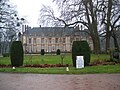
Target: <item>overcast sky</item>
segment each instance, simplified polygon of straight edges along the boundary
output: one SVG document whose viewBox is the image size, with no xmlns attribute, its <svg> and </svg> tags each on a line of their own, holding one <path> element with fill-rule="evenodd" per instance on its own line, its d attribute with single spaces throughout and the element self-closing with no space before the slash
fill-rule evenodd
<svg viewBox="0 0 120 90">
<path fill-rule="evenodd" d="M 19 17 L 25 17 L 29 23 L 28 22 L 29 26 L 33 27 L 38 26 L 39 26 L 38 22 L 38 18 L 40 9 L 43 4 L 48 6 L 49 5 L 54 6 L 54 3 L 53 5 L 52 0 L 11 0 L 12 3 L 17 6 L 17 10 L 19 15 L 21 16 Z"/>
</svg>

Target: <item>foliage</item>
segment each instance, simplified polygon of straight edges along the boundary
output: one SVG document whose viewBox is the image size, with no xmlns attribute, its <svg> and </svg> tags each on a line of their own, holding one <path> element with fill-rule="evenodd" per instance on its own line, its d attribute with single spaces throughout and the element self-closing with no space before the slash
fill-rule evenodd
<svg viewBox="0 0 120 90">
<path fill-rule="evenodd" d="M 60 53 L 60 49 L 57 49 L 57 50 L 56 54 L 59 55 L 60 55 L 61 51 Z"/>
<path fill-rule="evenodd" d="M 41 55 L 44 55 L 45 53 L 44 49 L 41 49 Z"/>
<path fill-rule="evenodd" d="M 12 66 L 14 66 L 18 67 L 23 65 L 23 56 L 24 56 L 22 42 L 20 41 L 14 41 L 11 46 L 10 51 L 10 57 Z"/>
<path fill-rule="evenodd" d="M 72 47 L 72 54 L 73 66 L 76 67 L 76 56 L 84 56 L 84 66 L 88 66 L 90 62 L 90 49 L 88 44 L 87 41 L 74 41 Z"/>
<path fill-rule="evenodd" d="M 62 54 L 60 55 L 61 59 L 61 63 L 63 66 L 63 62 L 65 61 L 63 61 L 65 57 L 65 54 Z"/>
</svg>

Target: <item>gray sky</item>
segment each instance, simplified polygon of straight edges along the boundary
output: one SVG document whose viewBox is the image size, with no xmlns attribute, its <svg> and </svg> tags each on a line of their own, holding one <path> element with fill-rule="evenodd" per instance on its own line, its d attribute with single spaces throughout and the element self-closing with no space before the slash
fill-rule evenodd
<svg viewBox="0 0 120 90">
<path fill-rule="evenodd" d="M 47 5 L 54 6 L 55 6 L 55 2 L 53 5 L 52 0 L 12 0 L 10 1 L 14 4 L 12 5 L 16 5 L 17 7 L 18 15 L 19 13 L 20 17 L 25 17 L 27 19 L 28 23 L 28 25 L 32 27 L 39 26 L 38 22 L 38 18 L 40 9 L 43 4 L 49 6 Z"/>
</svg>

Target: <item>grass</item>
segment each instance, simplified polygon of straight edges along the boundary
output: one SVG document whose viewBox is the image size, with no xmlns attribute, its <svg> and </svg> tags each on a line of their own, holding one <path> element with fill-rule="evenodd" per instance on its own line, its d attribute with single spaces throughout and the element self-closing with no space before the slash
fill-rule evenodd
<svg viewBox="0 0 120 90">
<path fill-rule="evenodd" d="M 55 64 L 62 63 L 61 58 L 61 56 L 59 55 L 47 55 L 43 56 L 39 55 L 35 55 L 29 56 L 31 55 L 25 55 L 24 58 L 24 65 L 29 64 Z M 72 61 L 71 54 L 66 54 L 63 61 L 63 64 L 72 64 Z M 10 59 L 10 57 L 0 57 L 0 64 L 7 64 L 5 65 L 11 64 Z"/>
<path fill-rule="evenodd" d="M 91 57 L 91 62 L 93 62 L 98 60 L 102 61 L 100 60 L 104 60 L 105 61 L 110 59 L 110 55 L 108 54 L 99 54 L 95 55 L 97 54 L 92 54 Z"/>
<path fill-rule="evenodd" d="M 100 66 L 89 66 L 82 69 L 77 69 L 73 67 L 69 67 L 70 71 L 67 72 L 65 67 L 55 68 L 33 68 L 21 67 L 17 68 L 14 70 L 11 68 L 0 68 L 0 72 L 12 72 L 19 73 L 17 72 L 22 73 L 33 73 L 48 74 L 89 74 L 94 73 L 92 74 L 97 73 L 120 73 L 120 65 L 102 65 Z M 24 58 L 24 65 L 29 64 L 54 64 L 61 63 L 61 57 L 58 55 L 47 55 L 43 56 L 39 55 L 34 55 L 31 57 L 28 55 L 27 54 Z M 92 54 L 91 57 L 91 62 L 93 62 L 99 60 L 109 60 L 109 55 L 104 54 L 96 55 Z M 71 54 L 66 54 L 64 60 L 64 64 L 68 64 L 72 65 L 72 61 Z M 0 64 L 10 64 L 10 58 L 8 57 L 0 57 Z"/>
<path fill-rule="evenodd" d="M 103 73 L 120 73 L 120 65 L 108 65 L 104 66 L 92 66 L 86 67 L 82 69 L 77 69 L 73 67 L 68 68 L 70 69 L 70 71 L 66 71 L 66 68 L 65 67 L 57 68 L 28 68 L 20 67 L 22 68 L 17 68 L 14 70 L 11 68 L 0 68 L 0 72 L 10 72 L 19 73 L 17 72 L 22 73 L 32 73 L 47 74 L 88 74 Z"/>
<path fill-rule="evenodd" d="M 29 56 L 31 55 L 25 55 L 24 58 L 24 65 L 29 64 L 55 64 L 62 63 L 61 56 L 59 55 L 47 55 L 43 56 L 39 55 L 35 55 Z M 109 55 L 105 54 L 101 54 L 97 55 L 93 54 L 91 56 L 91 62 L 93 62 L 99 60 L 109 60 Z M 71 66 L 72 62 L 72 58 L 71 54 L 66 54 L 63 61 L 63 64 L 70 64 Z M 0 57 L 0 64 L 7 64 L 5 65 L 11 64 L 10 59 L 10 57 Z"/>
<path fill-rule="evenodd" d="M 57 64 L 63 62 L 61 60 L 61 56 L 59 55 L 47 55 L 43 56 L 39 55 L 35 55 L 34 57 L 33 55 L 31 59 L 30 56 L 25 56 L 25 60 L 24 63 L 26 64 L 30 64 L 30 63 L 34 64 L 38 63 L 36 64 Z M 66 64 L 72 64 L 72 62 L 71 55 L 66 55 L 64 58 L 64 59 L 63 63 Z M 31 60 L 32 60 L 32 61 L 31 62 Z"/>
</svg>

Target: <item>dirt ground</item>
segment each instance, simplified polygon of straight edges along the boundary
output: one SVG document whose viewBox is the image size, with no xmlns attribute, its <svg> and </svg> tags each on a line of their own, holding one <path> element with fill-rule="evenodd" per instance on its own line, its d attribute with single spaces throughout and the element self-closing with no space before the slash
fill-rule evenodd
<svg viewBox="0 0 120 90">
<path fill-rule="evenodd" d="M 57 75 L 49 74 L 51 75 L 45 74 L 25 74 L 9 73 L 0 73 L 0 90 L 120 90 L 120 74 L 91 74 L 75 75 Z"/>
</svg>

